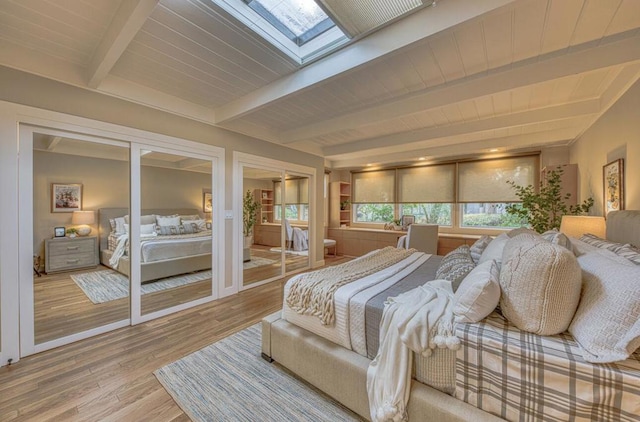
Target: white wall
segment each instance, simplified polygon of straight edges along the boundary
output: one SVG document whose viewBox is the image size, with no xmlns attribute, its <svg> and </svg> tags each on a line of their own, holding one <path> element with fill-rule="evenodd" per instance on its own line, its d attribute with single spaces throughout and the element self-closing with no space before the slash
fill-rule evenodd
<svg viewBox="0 0 640 422">
<path fill-rule="evenodd" d="M 570 147 L 570 163 L 578 163 L 579 179 L 579 200 L 583 200 L 590 196 L 594 198 L 595 204 L 591 214 L 596 215 L 603 215 L 603 166 L 612 161 L 620 158 L 624 159 L 625 177 L 625 208 L 639 210 L 640 206 L 640 81 L 637 81 L 604 115 Z"/>
</svg>

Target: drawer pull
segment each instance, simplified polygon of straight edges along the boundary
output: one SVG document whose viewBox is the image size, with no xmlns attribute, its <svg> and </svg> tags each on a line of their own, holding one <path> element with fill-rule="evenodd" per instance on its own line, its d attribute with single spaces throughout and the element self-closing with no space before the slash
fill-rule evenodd
<svg viewBox="0 0 640 422">
<path fill-rule="evenodd" d="M 68 245 L 67 250 L 78 250 L 79 248 L 79 246 L 69 246 Z"/>
<path fill-rule="evenodd" d="M 68 265 L 69 264 L 78 263 L 79 261 L 79 259 L 75 259 L 71 260 L 68 260 L 66 261 Z"/>
</svg>

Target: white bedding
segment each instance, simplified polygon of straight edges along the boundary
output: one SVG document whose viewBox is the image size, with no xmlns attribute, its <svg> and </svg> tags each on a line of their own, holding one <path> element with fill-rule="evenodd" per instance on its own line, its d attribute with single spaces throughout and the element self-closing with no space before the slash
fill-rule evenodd
<svg viewBox="0 0 640 422">
<path fill-rule="evenodd" d="M 417 251 L 407 258 L 381 271 L 352 282 L 336 290 L 334 297 L 335 324 L 329 326 L 323 325 L 318 317 L 299 314 L 291 309 L 284 300 L 282 315 L 283 319 L 350 350 L 353 350 L 362 355 L 367 357 L 364 312 L 366 302 L 375 295 L 412 272 L 431 256 Z M 284 297 L 287 297 L 291 284 L 296 280 L 297 276 L 289 280 L 284 287 Z M 361 259 L 368 254 L 358 258 Z"/>
</svg>

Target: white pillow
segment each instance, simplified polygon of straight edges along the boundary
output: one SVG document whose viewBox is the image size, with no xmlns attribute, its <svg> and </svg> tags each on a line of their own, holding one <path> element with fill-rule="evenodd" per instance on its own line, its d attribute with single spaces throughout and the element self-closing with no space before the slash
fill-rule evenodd
<svg viewBox="0 0 640 422">
<path fill-rule="evenodd" d="M 483 252 L 491 241 L 494 240 L 489 236 L 483 234 L 470 248 L 470 253 L 475 265 L 477 265 L 480 258 Z"/>
<path fill-rule="evenodd" d="M 180 216 L 156 216 L 156 219 L 157 225 L 162 226 L 177 226 L 181 225 L 181 220 Z"/>
<path fill-rule="evenodd" d="M 507 242 L 510 238 L 506 233 L 502 233 L 491 241 L 484 250 L 478 261 L 478 265 L 491 260 L 495 260 L 499 269 L 502 262 L 502 256 L 504 248 Z"/>
<path fill-rule="evenodd" d="M 194 220 L 182 220 L 182 225 L 187 225 L 196 224 L 198 228 L 198 230 L 202 231 L 206 230 L 206 224 L 205 220 L 201 219 L 198 219 Z"/>
<path fill-rule="evenodd" d="M 115 223 L 115 232 L 119 234 L 125 233 L 125 218 L 123 217 L 118 217 L 114 219 Z"/>
<path fill-rule="evenodd" d="M 569 329 L 583 351 L 583 357 L 587 362 L 602 363 L 626 360 L 640 345 L 640 267 L 609 251 L 601 250 L 582 255 L 578 259 L 583 275 L 583 283 L 581 299 Z"/>
<path fill-rule="evenodd" d="M 142 235 L 146 235 L 155 234 L 155 224 L 142 224 L 140 227 L 140 234 Z M 126 233 L 129 233 L 129 224 L 124 223 L 124 229 Z"/>
<path fill-rule="evenodd" d="M 480 321 L 493 312 L 498 304 L 500 299 L 499 270 L 495 261 L 491 260 L 478 265 L 463 279 L 454 296 L 455 300 L 454 313 L 456 322 L 465 322 L 474 323 Z"/>
</svg>

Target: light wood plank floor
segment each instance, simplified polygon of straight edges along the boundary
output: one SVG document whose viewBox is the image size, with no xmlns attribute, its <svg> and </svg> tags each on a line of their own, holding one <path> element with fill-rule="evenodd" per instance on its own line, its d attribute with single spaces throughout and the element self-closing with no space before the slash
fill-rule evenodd
<svg viewBox="0 0 640 422">
<path fill-rule="evenodd" d="M 244 291 L 236 295 L 132 327 L 128 327 L 25 358 L 12 366 L 0 368 L 0 421 L 46 421 L 50 420 L 79 421 L 184 421 L 189 420 L 151 373 L 157 369 L 255 323 L 265 316 L 281 308 L 284 279 Z M 327 265 L 333 265 L 350 259 L 342 257 L 326 257 Z"/>
</svg>

